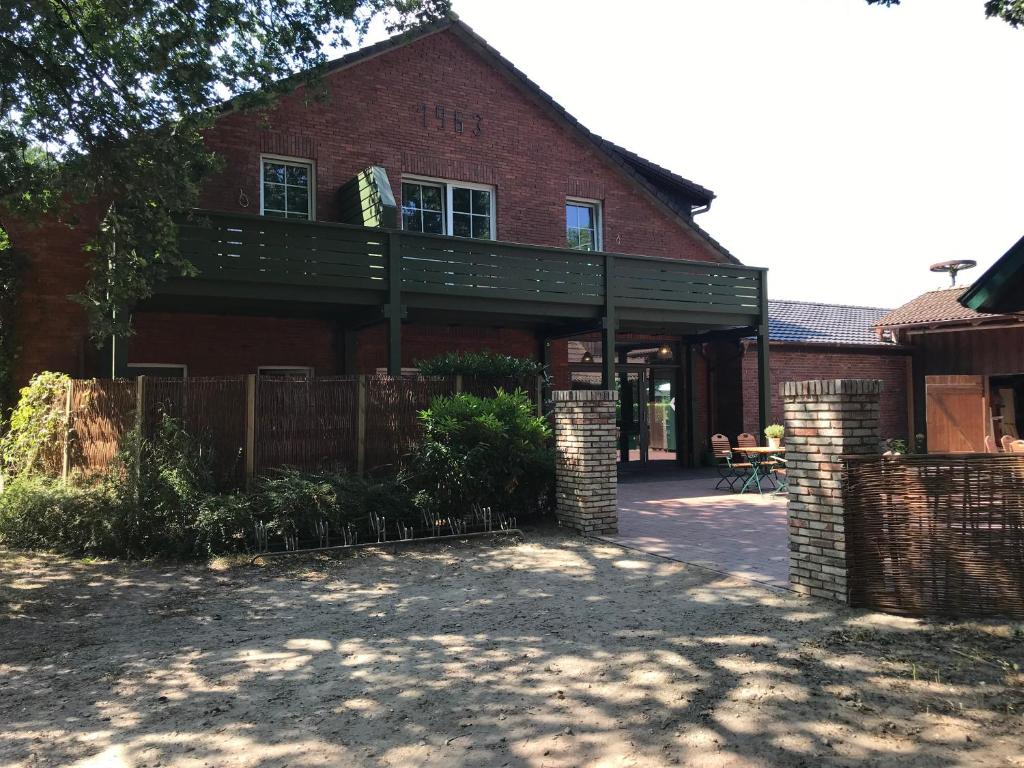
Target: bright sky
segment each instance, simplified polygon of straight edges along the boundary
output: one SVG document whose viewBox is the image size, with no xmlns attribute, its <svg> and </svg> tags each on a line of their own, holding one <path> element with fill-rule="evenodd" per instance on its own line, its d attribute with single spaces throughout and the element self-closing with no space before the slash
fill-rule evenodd
<svg viewBox="0 0 1024 768">
<path fill-rule="evenodd" d="M 895 8 L 869 6 L 862 0 L 652 0 L 630 3 L 606 0 L 454 0 L 461 18 L 593 131 L 717 192 L 718 199 L 697 221 L 744 263 L 768 267 L 772 297 L 894 307 L 926 290 L 949 286 L 948 276 L 927 272 L 930 263 L 957 258 L 976 259 L 980 266 L 960 278 L 970 282 L 1024 234 L 1024 32 L 983 16 L 983 0 L 907 0 Z"/>
</svg>

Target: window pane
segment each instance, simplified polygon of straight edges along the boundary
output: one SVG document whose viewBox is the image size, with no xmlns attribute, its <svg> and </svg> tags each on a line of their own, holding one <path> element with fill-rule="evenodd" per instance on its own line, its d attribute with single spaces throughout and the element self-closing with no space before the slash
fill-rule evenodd
<svg viewBox="0 0 1024 768">
<path fill-rule="evenodd" d="M 427 210 L 438 211 L 442 211 L 442 197 L 440 187 L 424 186 L 421 187 L 422 207 Z"/>
<path fill-rule="evenodd" d="M 287 166 L 287 184 L 296 186 L 307 187 L 309 182 L 309 175 L 307 166 L 293 165 Z"/>
<path fill-rule="evenodd" d="M 593 250 L 594 246 L 592 230 L 583 229 L 579 231 L 579 248 L 582 250 Z"/>
<path fill-rule="evenodd" d="M 266 162 L 264 164 L 264 182 L 285 183 L 286 175 L 285 166 L 281 164 Z"/>
<path fill-rule="evenodd" d="M 425 211 L 423 214 L 423 231 L 435 234 L 443 234 L 443 218 L 441 212 L 435 212 Z"/>
<path fill-rule="evenodd" d="M 267 184 L 264 188 L 264 208 L 273 210 L 284 211 L 286 208 L 286 202 L 285 188 L 283 185 L 271 184 Z"/>
<path fill-rule="evenodd" d="M 569 204 L 566 204 L 566 220 L 567 228 L 571 229 L 579 227 L 577 215 L 577 206 Z"/>
<path fill-rule="evenodd" d="M 482 190 L 472 190 L 472 212 L 476 214 L 490 215 L 490 192 Z"/>
<path fill-rule="evenodd" d="M 457 213 L 453 215 L 453 235 L 461 237 L 470 237 L 472 229 L 470 220 L 472 217 L 467 214 L 461 214 Z"/>
<path fill-rule="evenodd" d="M 309 205 L 308 192 L 306 188 L 302 187 L 289 187 L 286 188 L 287 192 L 287 210 L 291 213 L 297 213 L 308 214 Z"/>
<path fill-rule="evenodd" d="M 403 206 L 409 206 L 415 208 L 422 208 L 421 187 L 415 184 L 403 184 L 402 190 Z"/>
<path fill-rule="evenodd" d="M 578 221 L 578 226 L 581 228 L 593 228 L 592 213 L 592 209 L 588 206 L 576 206 Z"/>
<path fill-rule="evenodd" d="M 464 188 L 452 187 L 453 211 L 467 213 L 471 213 L 470 200 L 470 190 Z"/>
<path fill-rule="evenodd" d="M 282 211 L 268 210 L 264 210 L 264 216 L 268 217 L 272 217 L 285 218 L 286 214 Z"/>
<path fill-rule="evenodd" d="M 407 231 L 411 231 L 415 232 L 422 231 L 421 226 L 421 221 L 419 212 L 413 209 L 407 208 L 403 208 L 402 224 L 402 228 Z"/>
<path fill-rule="evenodd" d="M 567 244 L 569 248 L 578 249 L 580 244 L 579 230 L 574 228 L 569 228 L 567 231 Z"/>
<path fill-rule="evenodd" d="M 490 218 L 485 216 L 472 216 L 473 237 L 479 239 L 491 239 L 490 224 Z"/>
</svg>

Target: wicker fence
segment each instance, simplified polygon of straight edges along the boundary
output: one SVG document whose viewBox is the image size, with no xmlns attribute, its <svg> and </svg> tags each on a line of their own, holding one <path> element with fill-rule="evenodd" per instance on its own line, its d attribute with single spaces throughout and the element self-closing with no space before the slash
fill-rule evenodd
<svg viewBox="0 0 1024 768">
<path fill-rule="evenodd" d="M 852 458 L 845 462 L 843 487 L 849 561 L 850 600 L 853 605 L 913 615 L 936 614 L 1024 618 L 1024 454 L 958 454 Z"/>
<path fill-rule="evenodd" d="M 110 466 L 128 432 L 137 427 L 144 435 L 152 436 L 164 413 L 176 419 L 213 454 L 218 474 L 226 484 L 240 485 L 253 476 L 287 466 L 301 469 L 338 468 L 360 473 L 400 464 L 420 435 L 418 415 L 435 397 L 463 391 L 486 396 L 498 389 L 523 389 L 539 404 L 538 382 L 499 378 L 392 378 L 384 376 L 359 376 L 298 379 L 246 376 L 219 378 L 74 380 L 61 407 L 67 409 L 68 432 L 64 445 L 55 448 L 63 453 L 62 474 L 95 474 Z"/>
</svg>

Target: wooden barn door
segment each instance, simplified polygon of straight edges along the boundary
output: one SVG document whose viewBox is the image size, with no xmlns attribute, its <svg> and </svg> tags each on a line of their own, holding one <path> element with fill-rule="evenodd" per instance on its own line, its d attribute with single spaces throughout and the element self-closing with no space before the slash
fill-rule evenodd
<svg viewBox="0 0 1024 768">
<path fill-rule="evenodd" d="M 949 376 L 925 376 L 927 433 L 928 451 L 935 453 L 985 452 L 984 441 L 989 421 L 986 376 L 950 375 Z"/>
</svg>

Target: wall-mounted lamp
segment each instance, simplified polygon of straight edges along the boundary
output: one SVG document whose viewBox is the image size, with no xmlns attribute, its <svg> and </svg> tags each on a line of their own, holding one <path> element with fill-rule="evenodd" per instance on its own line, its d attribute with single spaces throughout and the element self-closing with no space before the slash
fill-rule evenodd
<svg viewBox="0 0 1024 768">
<path fill-rule="evenodd" d="M 584 353 L 581 359 L 581 363 L 593 363 L 594 361 L 593 356 L 588 349 Z"/>
<path fill-rule="evenodd" d="M 664 359 L 671 357 L 672 352 L 670 347 L 666 344 L 662 344 L 659 348 L 657 353 L 659 358 Z"/>
</svg>

